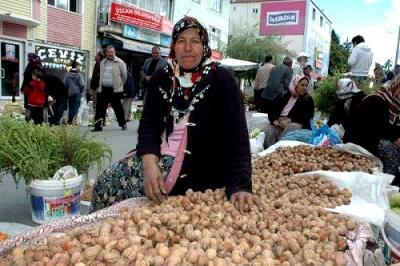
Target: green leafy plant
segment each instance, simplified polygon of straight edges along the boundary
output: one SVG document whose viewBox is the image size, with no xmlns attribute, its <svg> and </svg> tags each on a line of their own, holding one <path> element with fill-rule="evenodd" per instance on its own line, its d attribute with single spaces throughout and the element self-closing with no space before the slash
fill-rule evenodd
<svg viewBox="0 0 400 266">
<path fill-rule="evenodd" d="M 68 126 L 63 126 L 51 127 L 47 125 L 36 125 L 8 117 L 0 117 L 0 178 L 6 174 L 11 173 L 17 185 L 22 177 L 28 186 L 33 179 L 47 179 L 53 176 L 56 171 L 63 166 L 70 165 L 76 168 L 79 174 L 87 173 L 92 165 L 96 165 L 99 171 L 105 160 L 111 161 L 112 151 L 107 145 L 97 141 L 87 133 L 81 132 L 78 127 Z"/>
<path fill-rule="evenodd" d="M 324 114 L 329 114 L 332 110 L 337 99 L 337 95 L 336 93 L 337 87 L 337 83 L 339 79 L 339 76 L 328 76 L 328 77 L 318 82 L 318 87 L 315 91 L 314 100 L 316 108 Z"/>
</svg>

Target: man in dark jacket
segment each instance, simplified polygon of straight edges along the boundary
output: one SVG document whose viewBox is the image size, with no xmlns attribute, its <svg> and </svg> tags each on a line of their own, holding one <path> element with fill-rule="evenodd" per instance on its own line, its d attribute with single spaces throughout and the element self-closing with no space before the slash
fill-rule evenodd
<svg viewBox="0 0 400 266">
<path fill-rule="evenodd" d="M 143 96 L 146 90 L 146 89 L 149 84 L 151 77 L 156 71 L 166 66 L 167 65 L 167 61 L 161 57 L 161 48 L 158 46 L 154 46 L 152 49 L 152 57 L 146 59 L 143 65 L 140 73 L 142 85 L 142 89 L 144 90 Z"/>
<path fill-rule="evenodd" d="M 130 68 L 128 68 L 127 75 L 127 79 L 124 85 L 124 88 L 122 98 L 122 103 L 124 110 L 125 117 L 126 121 L 130 121 L 131 120 L 132 110 L 132 103 L 134 95 L 133 93 L 134 91 L 134 83 L 132 74 Z"/>
<path fill-rule="evenodd" d="M 52 125 L 60 125 L 60 120 L 67 105 L 68 97 L 68 90 L 65 86 L 62 80 L 54 74 L 47 73 L 43 76 L 43 80 L 45 83 L 45 87 L 47 95 L 51 96 L 54 100 L 51 102 L 49 102 L 49 106 L 52 110 L 52 114 L 49 118 L 49 123 Z"/>
<path fill-rule="evenodd" d="M 293 71 L 291 67 L 293 62 L 290 57 L 286 57 L 283 59 L 283 63 L 273 68 L 269 77 L 266 88 L 263 91 L 261 95 L 262 97 L 261 111 L 267 113 L 270 109 L 272 104 L 277 97 L 281 97 L 289 90 L 289 86 L 293 73 Z"/>
<path fill-rule="evenodd" d="M 83 90 L 84 90 L 84 84 L 85 84 L 82 76 L 79 72 L 79 66 L 75 61 L 71 64 L 71 68 L 69 72 L 65 75 L 64 80 L 64 84 L 65 86 L 68 90 L 68 105 L 69 111 L 68 118 L 68 122 L 70 125 L 77 114 L 79 108 Z"/>
</svg>

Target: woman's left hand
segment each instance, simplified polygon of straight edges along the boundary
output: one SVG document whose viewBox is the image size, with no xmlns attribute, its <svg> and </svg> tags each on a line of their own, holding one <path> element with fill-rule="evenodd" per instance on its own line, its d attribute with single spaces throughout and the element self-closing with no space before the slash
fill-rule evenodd
<svg viewBox="0 0 400 266">
<path fill-rule="evenodd" d="M 233 205 L 234 204 L 237 209 L 242 212 L 253 210 L 261 210 L 262 208 L 261 202 L 259 198 L 253 194 L 245 191 L 240 191 L 233 193 L 230 200 Z"/>
</svg>

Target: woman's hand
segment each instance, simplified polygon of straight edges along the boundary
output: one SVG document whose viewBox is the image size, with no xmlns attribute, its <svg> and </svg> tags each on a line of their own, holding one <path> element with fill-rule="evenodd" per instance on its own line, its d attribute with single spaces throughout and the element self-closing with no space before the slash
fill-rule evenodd
<svg viewBox="0 0 400 266">
<path fill-rule="evenodd" d="M 399 138 L 393 143 L 396 145 L 399 147 L 400 147 L 400 138 Z"/>
<path fill-rule="evenodd" d="M 157 166 L 158 158 L 154 155 L 149 154 L 142 157 L 144 170 L 144 189 L 145 193 L 149 199 L 157 203 L 161 203 L 164 199 L 163 193 L 165 196 L 166 192 L 164 186 L 164 182 L 162 174 L 158 165 Z"/>
<path fill-rule="evenodd" d="M 257 210 L 261 210 L 262 208 L 261 202 L 259 198 L 253 194 L 248 192 L 243 191 L 239 191 L 232 194 L 230 202 L 234 204 L 237 209 L 242 212 L 249 211 L 252 209 Z"/>
</svg>

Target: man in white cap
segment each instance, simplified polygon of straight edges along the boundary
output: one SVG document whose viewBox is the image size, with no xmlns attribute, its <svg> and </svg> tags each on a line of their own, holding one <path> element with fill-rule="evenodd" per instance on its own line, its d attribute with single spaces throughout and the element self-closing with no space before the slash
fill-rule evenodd
<svg viewBox="0 0 400 266">
<path fill-rule="evenodd" d="M 301 52 L 297 57 L 297 61 L 293 64 L 292 68 L 293 70 L 293 76 L 298 75 L 303 75 L 303 70 L 307 63 L 308 57 L 308 56 L 305 52 Z"/>
</svg>

